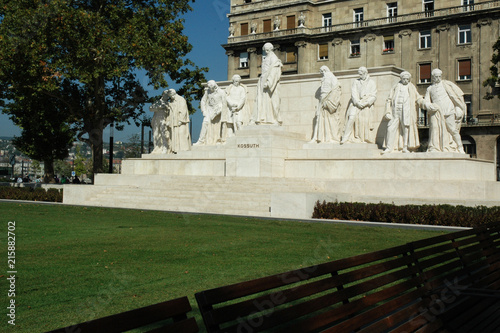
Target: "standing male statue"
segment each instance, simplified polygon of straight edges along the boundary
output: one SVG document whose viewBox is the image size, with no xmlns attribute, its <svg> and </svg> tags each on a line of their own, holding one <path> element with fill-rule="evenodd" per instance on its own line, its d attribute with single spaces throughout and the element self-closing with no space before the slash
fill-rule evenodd
<svg viewBox="0 0 500 333">
<path fill-rule="evenodd" d="M 169 149 L 169 135 L 167 127 L 167 113 L 166 102 L 168 98 L 166 89 L 163 93 L 161 98 L 150 106 L 150 111 L 155 113 L 152 118 L 151 124 L 153 135 L 154 151 L 153 149 L 152 154 L 167 154 Z"/>
<path fill-rule="evenodd" d="M 243 125 L 246 125 L 248 121 L 248 109 L 246 105 L 247 93 L 246 86 L 241 83 L 241 77 L 236 73 L 232 78 L 232 84 L 228 86 L 226 90 L 227 98 L 227 106 L 232 118 L 233 122 L 234 130 L 236 131 L 241 129 Z"/>
<path fill-rule="evenodd" d="M 429 141 L 428 152 L 433 152 L 437 151 L 442 152 L 448 151 L 453 152 L 465 153 L 459 131 L 461 126 L 461 122 L 466 109 L 466 105 L 463 96 L 463 92 L 458 86 L 451 82 L 446 80 L 442 80 L 442 70 L 435 69 L 431 72 L 432 84 L 426 91 L 424 107 L 428 112 L 429 124 Z"/>
<path fill-rule="evenodd" d="M 402 150 L 403 153 L 407 153 L 418 148 L 420 144 L 418 133 L 417 121 L 418 107 L 423 104 L 423 98 L 418 92 L 415 86 L 410 82 L 411 76 L 409 72 L 405 71 L 400 74 L 400 81 L 392 87 L 390 94 L 386 101 L 386 111 L 385 118 L 389 120 L 387 128 L 386 147 L 382 154 L 390 153 L 395 150 Z"/>
<path fill-rule="evenodd" d="M 268 124 L 281 125 L 280 105 L 279 86 L 282 64 L 281 62 L 273 51 L 273 45 L 270 43 L 264 43 L 263 50 L 266 55 L 262 62 L 262 72 L 257 85 L 257 94 L 255 102 L 255 107 L 252 118 L 251 124 Z"/>
<path fill-rule="evenodd" d="M 207 84 L 207 88 L 200 104 L 201 111 L 204 117 L 200 134 L 199 139 L 194 145 L 214 145 L 221 142 L 221 115 L 227 107 L 226 96 L 224 92 L 220 89 L 214 80 L 210 80 Z"/>
<path fill-rule="evenodd" d="M 337 111 L 340 105 L 341 89 L 337 79 L 327 66 L 322 66 L 319 71 L 323 76 L 320 89 L 320 99 L 317 108 L 315 117 L 313 133 L 311 141 L 316 143 L 323 142 L 340 142 L 340 117 Z"/>
<path fill-rule="evenodd" d="M 359 67 L 358 72 L 359 78 L 352 83 L 351 92 L 351 99 L 346 114 L 346 122 L 343 135 L 342 136 L 341 144 L 348 142 L 370 143 L 374 142 L 371 125 L 372 111 L 377 96 L 377 89 L 375 81 L 370 78 L 366 67 Z"/>
<path fill-rule="evenodd" d="M 169 115 L 168 119 L 169 123 L 167 125 L 170 129 L 170 137 L 169 152 L 176 153 L 180 151 L 191 150 L 191 139 L 189 131 L 189 113 L 186 101 L 183 97 L 178 95 L 175 89 L 170 89 L 167 91 L 168 101 L 166 105 Z"/>
</svg>

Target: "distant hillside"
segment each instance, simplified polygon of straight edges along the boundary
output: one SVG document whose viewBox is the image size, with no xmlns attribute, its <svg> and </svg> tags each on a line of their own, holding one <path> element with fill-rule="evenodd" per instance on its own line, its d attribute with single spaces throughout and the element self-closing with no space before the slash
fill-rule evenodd
<svg viewBox="0 0 500 333">
<path fill-rule="evenodd" d="M 0 140 L 12 140 L 13 138 L 14 137 L 0 136 Z"/>
</svg>

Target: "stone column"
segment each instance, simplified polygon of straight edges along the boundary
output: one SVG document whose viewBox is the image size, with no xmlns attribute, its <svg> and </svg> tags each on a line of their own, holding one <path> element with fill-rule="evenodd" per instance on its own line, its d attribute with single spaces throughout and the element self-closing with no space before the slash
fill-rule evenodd
<svg viewBox="0 0 500 333">
<path fill-rule="evenodd" d="M 257 49 L 255 48 L 249 48 L 247 49 L 249 60 L 249 74 L 250 78 L 257 78 L 258 76 L 258 60 Z"/>
<path fill-rule="evenodd" d="M 476 148 L 477 158 L 485 160 L 494 161 L 496 160 L 496 154 L 495 154 L 498 135 L 494 134 L 488 135 L 470 135 L 476 142 Z"/>
<path fill-rule="evenodd" d="M 332 41 L 333 51 L 333 64 L 331 70 L 334 71 L 338 71 L 344 68 L 344 62 L 347 57 L 347 52 L 343 49 L 342 45 L 343 43 L 343 39 L 341 38 L 336 38 Z"/>
<path fill-rule="evenodd" d="M 407 52 L 407 50 L 414 50 L 418 49 L 412 44 L 411 36 L 412 32 L 409 28 L 404 30 L 400 31 L 398 35 L 400 40 L 400 62 L 399 67 L 400 67 L 408 71 L 412 74 L 413 78 L 417 78 L 414 68 L 414 56 L 415 52 Z"/>
<path fill-rule="evenodd" d="M 361 50 L 362 57 L 366 58 L 365 59 L 365 67 L 369 68 L 370 67 L 375 67 L 375 63 L 376 59 L 375 54 L 372 53 L 373 49 L 378 49 L 374 47 L 374 43 L 372 43 L 376 41 L 376 35 L 374 34 L 369 34 L 365 36 L 364 41 L 364 50 Z"/>
<path fill-rule="evenodd" d="M 477 36 L 472 36 L 473 40 L 477 41 L 477 46 L 473 55 L 471 61 L 476 63 L 476 66 L 472 66 L 473 92 L 480 92 L 472 94 L 472 102 L 473 112 L 477 117 L 478 110 L 489 109 L 495 109 L 495 103 L 491 100 L 486 100 L 483 98 L 490 89 L 489 87 L 483 87 L 482 83 L 489 77 L 489 71 L 481 71 L 482 68 L 489 68 L 491 65 L 491 55 L 492 45 L 494 42 L 491 36 L 498 36 L 498 32 L 492 29 L 492 18 L 483 18 L 478 20 L 477 25 L 478 29 Z"/>
<path fill-rule="evenodd" d="M 438 60 L 438 64 L 433 64 L 432 69 L 437 68 L 441 69 L 443 72 L 443 79 L 455 81 L 453 77 L 454 70 L 454 62 L 453 67 L 450 68 L 449 64 L 450 58 L 449 43 L 450 25 L 446 24 L 442 25 L 438 26 L 436 30 L 439 35 L 437 40 Z M 452 59 L 453 62 L 456 60 Z"/>
<path fill-rule="evenodd" d="M 311 59 L 308 59 L 307 54 L 307 47 L 306 49 L 307 43 L 304 41 L 300 41 L 295 43 L 295 45 L 297 48 L 298 63 L 297 68 L 297 73 L 300 74 L 306 74 L 307 72 L 307 67 L 308 69 L 307 62 Z"/>
<path fill-rule="evenodd" d="M 228 57 L 228 71 L 227 69 L 228 76 L 228 80 L 231 80 L 233 75 L 236 73 L 236 68 L 237 70 L 238 66 L 236 63 L 236 56 L 237 56 L 233 50 L 229 50 L 225 52 Z"/>
</svg>

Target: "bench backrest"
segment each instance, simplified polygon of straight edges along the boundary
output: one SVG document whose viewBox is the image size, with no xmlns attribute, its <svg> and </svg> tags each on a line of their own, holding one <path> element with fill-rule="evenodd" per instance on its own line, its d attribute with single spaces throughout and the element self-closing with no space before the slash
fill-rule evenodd
<svg viewBox="0 0 500 333">
<path fill-rule="evenodd" d="M 137 309 L 97 319 L 55 330 L 48 333 L 102 333 L 116 333 L 128 331 L 134 329 L 147 327 L 156 323 L 161 323 L 151 328 L 151 331 L 161 329 L 161 332 L 180 333 L 195 333 L 199 331 L 195 318 L 188 318 L 187 315 L 192 309 L 187 297 L 180 298 Z"/>
<path fill-rule="evenodd" d="M 429 306 L 444 289 L 457 284 L 488 283 L 484 279 L 485 273 L 495 270 L 498 265 L 498 229 L 477 228 L 444 235 L 388 249 L 330 262 L 284 273 L 204 291 L 195 295 L 208 332 L 341 332 L 375 332 L 388 330 L 409 332 L 422 328 L 442 327 L 442 323 L 428 313 Z"/>
</svg>

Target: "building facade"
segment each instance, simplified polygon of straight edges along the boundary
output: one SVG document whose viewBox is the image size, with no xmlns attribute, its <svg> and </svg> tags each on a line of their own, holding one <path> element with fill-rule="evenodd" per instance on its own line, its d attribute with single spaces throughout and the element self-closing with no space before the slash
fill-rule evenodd
<svg viewBox="0 0 500 333">
<path fill-rule="evenodd" d="M 479 159 L 496 160 L 500 168 L 500 100 L 496 98 L 489 100 L 483 98 L 492 89 L 482 85 L 489 76 L 494 43 L 498 40 L 500 29 L 500 1 L 448 0 L 443 1 L 425 0 L 385 1 L 351 0 L 231 0 L 228 43 L 223 45 L 228 56 L 228 80 L 236 73 L 243 78 L 255 78 L 259 77 L 262 58 L 262 47 L 265 42 L 272 42 L 283 64 L 283 75 L 317 73 L 322 65 L 327 65 L 333 72 L 366 67 L 395 66 L 409 71 L 420 93 L 424 94 L 430 82 L 432 68 L 440 68 L 443 72 L 443 78 L 455 82 L 463 91 L 468 108 L 461 132 L 467 152 Z M 421 137 L 425 140 L 427 133 L 427 121 L 425 112 L 421 111 L 419 121 Z"/>
</svg>

